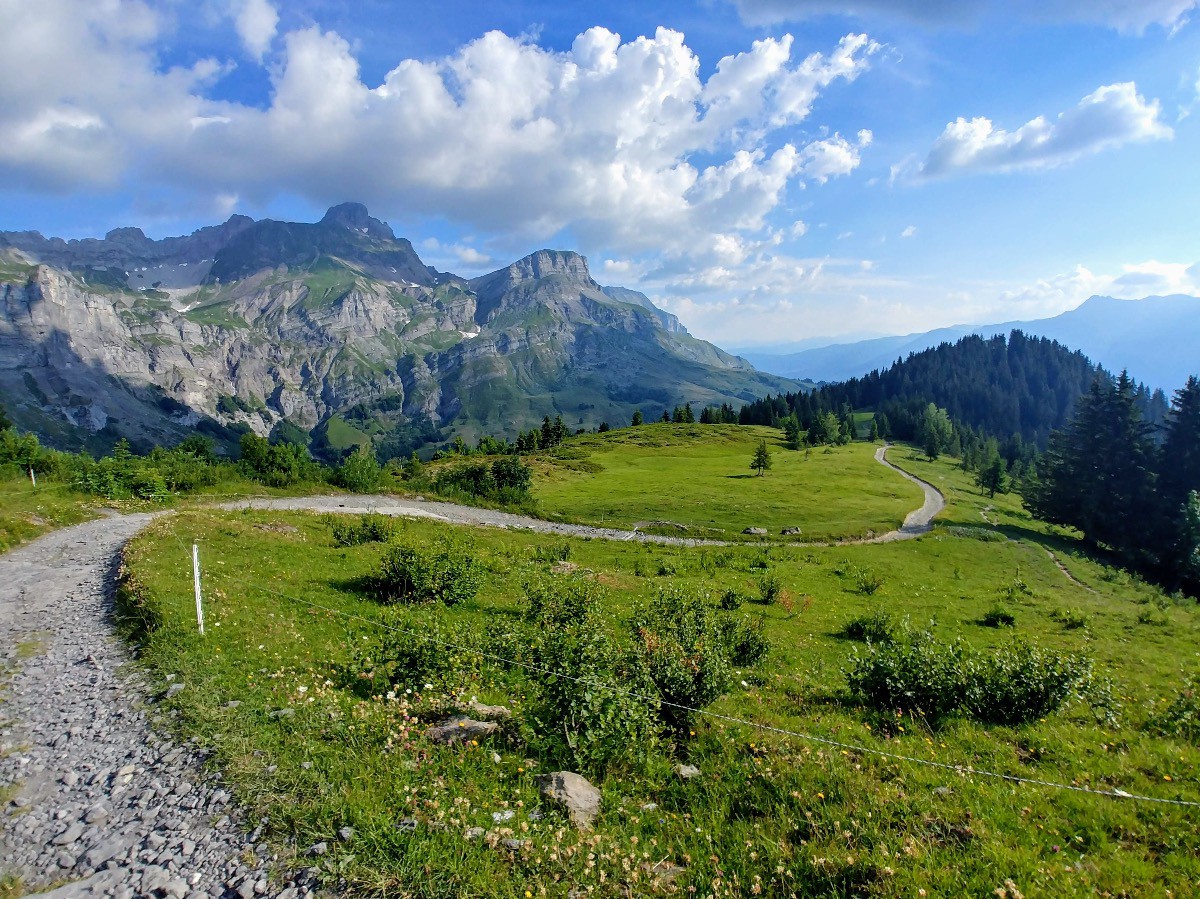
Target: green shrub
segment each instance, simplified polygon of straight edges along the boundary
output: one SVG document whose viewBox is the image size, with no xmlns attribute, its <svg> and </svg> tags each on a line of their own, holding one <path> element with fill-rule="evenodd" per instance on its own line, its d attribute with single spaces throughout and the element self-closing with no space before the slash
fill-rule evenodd
<svg viewBox="0 0 1200 899">
<path fill-rule="evenodd" d="M 1049 616 L 1051 620 L 1062 625 L 1066 629 L 1078 629 L 1086 627 L 1089 621 L 1089 615 L 1083 610 L 1076 608 L 1067 609 L 1059 608 L 1052 611 Z"/>
<path fill-rule="evenodd" d="M 992 607 L 980 620 L 981 625 L 994 628 L 1007 627 L 1016 627 L 1016 622 L 1015 615 L 1007 608 L 998 604 Z"/>
<path fill-rule="evenodd" d="M 1073 698 L 1090 695 L 1096 687 L 1090 658 L 1059 652 L 1017 640 L 992 652 L 973 652 L 960 640 L 940 645 L 928 631 L 902 641 L 868 645 L 864 654 L 854 653 L 847 679 L 855 699 L 879 713 L 902 712 L 919 715 L 934 725 L 958 710 L 985 724 L 1016 725 L 1043 718 L 1067 704 Z M 1102 699 L 1104 687 L 1099 685 L 1098 696 Z"/>
<path fill-rule="evenodd" d="M 733 588 L 727 590 L 723 593 L 719 602 L 720 608 L 727 611 L 735 611 L 740 608 L 746 598 L 743 594 Z"/>
<path fill-rule="evenodd" d="M 781 597 L 783 592 L 783 586 L 781 581 L 777 577 L 770 575 L 763 575 L 759 581 L 759 602 L 765 605 L 772 605 L 778 601 Z"/>
<path fill-rule="evenodd" d="M 879 610 L 867 615 L 859 616 L 848 621 L 840 633 L 844 638 L 874 643 L 888 642 L 894 638 L 895 627 L 889 614 Z"/>
<path fill-rule="evenodd" d="M 334 472 L 332 478 L 334 484 L 352 492 L 363 494 L 371 493 L 379 489 L 382 477 L 382 470 L 373 453 L 367 449 L 359 446 Z"/>
<path fill-rule="evenodd" d="M 364 513 L 357 520 L 334 516 L 331 521 L 331 526 L 333 541 L 336 546 L 343 547 L 353 546 L 373 542 L 387 542 L 401 530 L 399 524 L 394 518 L 378 513 Z"/>
<path fill-rule="evenodd" d="M 761 616 L 753 620 L 746 616 L 739 618 L 727 618 L 720 622 L 721 634 L 729 660 L 734 665 L 741 667 L 753 666 L 766 657 L 770 649 L 770 644 L 765 634 L 765 621 Z"/>
<path fill-rule="evenodd" d="M 664 723 L 678 734 L 686 733 L 694 718 L 694 711 L 710 704 L 728 689 L 732 675 L 720 623 L 716 611 L 705 597 L 686 594 L 676 586 L 661 588 L 648 605 L 637 610 L 631 622 L 639 657 L 663 702 L 659 714 Z"/>
<path fill-rule="evenodd" d="M 564 540 L 545 546 L 540 546 L 535 548 L 533 556 L 535 561 L 542 562 L 557 562 L 566 561 L 570 558 L 571 552 L 571 546 L 569 541 Z"/>
<path fill-rule="evenodd" d="M 524 716 L 525 738 L 534 751 L 544 753 L 553 763 L 600 777 L 612 769 L 642 769 L 658 744 L 658 705 L 655 688 L 638 656 L 612 638 L 610 625 L 599 616 L 601 589 L 592 581 L 583 579 L 530 581 L 525 588 L 525 630 L 518 650 L 528 661 L 534 689 Z"/>
<path fill-rule="evenodd" d="M 1200 686 L 1195 679 L 1188 678 L 1178 693 L 1170 700 L 1165 709 L 1151 716 L 1146 723 L 1146 730 L 1161 735 L 1182 738 L 1200 746 Z"/>
<path fill-rule="evenodd" d="M 406 619 L 402 629 L 385 631 L 379 639 L 368 641 L 352 641 L 350 659 L 343 671 L 345 684 L 361 696 L 380 695 L 391 689 L 411 689 L 418 693 L 428 684 L 440 692 L 466 683 L 480 667 L 483 659 L 475 638 L 469 628 L 444 622 L 434 616 L 424 620 Z"/>
<path fill-rule="evenodd" d="M 435 550 L 399 542 L 384 555 L 374 583 L 383 602 L 423 603 L 440 602 L 448 606 L 474 599 L 481 583 L 481 567 L 469 551 L 452 543 Z"/>
<path fill-rule="evenodd" d="M 859 569 L 855 575 L 855 589 L 859 594 L 866 595 L 874 595 L 882 588 L 884 581 L 882 577 L 867 569 Z"/>
<path fill-rule="evenodd" d="M 663 559 L 659 561 L 656 572 L 657 576 L 664 577 L 675 576 L 678 572 L 676 565 L 671 560 Z"/>
<path fill-rule="evenodd" d="M 965 658 L 963 706 L 972 718 L 988 724 L 1016 725 L 1040 719 L 1056 711 L 1076 696 L 1091 679 L 1094 665 L 1089 658 L 1042 648 L 1023 641 L 1015 641 L 986 655 L 973 655 Z"/>
<path fill-rule="evenodd" d="M 956 710 L 961 702 L 963 661 L 966 650 L 960 641 L 940 645 L 930 632 L 922 632 L 902 641 L 891 641 L 868 645 L 863 653 L 855 652 L 851 658 L 851 669 L 847 674 L 849 687 L 856 700 L 880 713 L 900 712 L 918 715 L 935 724 Z"/>
</svg>

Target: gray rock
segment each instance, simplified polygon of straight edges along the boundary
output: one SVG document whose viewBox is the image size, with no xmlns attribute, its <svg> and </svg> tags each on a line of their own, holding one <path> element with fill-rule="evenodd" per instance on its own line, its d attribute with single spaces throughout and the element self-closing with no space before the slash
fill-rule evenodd
<svg viewBox="0 0 1200 899">
<path fill-rule="evenodd" d="M 451 745 L 472 740 L 484 739 L 499 730 L 499 725 L 491 721 L 480 721 L 461 715 L 454 715 L 429 728 L 426 732 L 427 736 L 435 743 L 443 745 Z"/>
<path fill-rule="evenodd" d="M 186 684 L 182 682 L 175 682 L 168 687 L 165 694 L 168 699 L 176 696 L 186 688 Z"/>
<path fill-rule="evenodd" d="M 57 846 L 65 846 L 73 844 L 78 841 L 83 834 L 85 829 L 83 823 L 77 822 L 72 824 L 65 830 L 53 838 L 52 843 Z"/>
<path fill-rule="evenodd" d="M 559 771 L 538 777 L 539 789 L 544 797 L 563 806 L 572 822 L 580 829 L 590 829 L 601 808 L 601 793 L 583 777 L 573 772 Z"/>
<path fill-rule="evenodd" d="M 512 710 L 506 706 L 496 705 L 488 705 L 472 700 L 466 704 L 465 711 L 483 720 L 501 720 L 510 718 L 512 714 Z"/>
<path fill-rule="evenodd" d="M 780 532 L 781 536 L 797 536 L 801 535 L 802 531 L 800 527 L 788 527 L 782 529 Z"/>
<path fill-rule="evenodd" d="M 314 844 L 308 848 L 307 853 L 310 856 L 324 856 L 328 851 L 328 846 L 326 842 L 322 841 Z"/>
<path fill-rule="evenodd" d="M 269 713 L 268 717 L 274 719 L 289 718 L 295 716 L 295 709 L 291 708 L 284 708 L 282 709 L 276 710 Z"/>
<path fill-rule="evenodd" d="M 485 833 L 484 828 L 476 826 L 467 829 L 464 833 L 464 838 L 468 840 L 474 840 L 482 838 Z"/>
<path fill-rule="evenodd" d="M 756 536 L 767 536 L 768 533 L 767 529 L 759 527 L 747 527 L 741 533 L 745 535 Z"/>
<path fill-rule="evenodd" d="M 353 827 L 347 826 L 343 826 L 337 831 L 338 838 L 343 842 L 348 842 L 354 837 L 355 831 Z"/>
<path fill-rule="evenodd" d="M 675 773 L 682 779 L 687 780 L 700 776 L 701 772 L 699 768 L 695 766 L 687 764 L 678 764 L 675 769 Z"/>
</svg>

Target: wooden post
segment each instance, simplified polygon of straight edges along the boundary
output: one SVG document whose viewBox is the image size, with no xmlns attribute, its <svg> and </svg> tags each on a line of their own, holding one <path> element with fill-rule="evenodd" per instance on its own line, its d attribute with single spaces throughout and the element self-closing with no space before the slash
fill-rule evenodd
<svg viewBox="0 0 1200 899">
<path fill-rule="evenodd" d="M 33 468 L 30 464 L 29 469 L 29 474 L 33 487 L 37 487 L 36 476 Z"/>
<path fill-rule="evenodd" d="M 193 544 L 193 560 L 194 582 L 197 622 L 198 620 L 199 634 L 204 635 L 204 622 L 201 591 L 201 579 L 197 544 Z"/>
</svg>

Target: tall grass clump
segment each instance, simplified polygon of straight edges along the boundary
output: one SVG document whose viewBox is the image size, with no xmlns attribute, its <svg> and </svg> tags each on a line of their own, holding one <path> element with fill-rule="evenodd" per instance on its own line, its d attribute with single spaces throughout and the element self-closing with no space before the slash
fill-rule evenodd
<svg viewBox="0 0 1200 899">
<path fill-rule="evenodd" d="M 1200 681 L 1189 677 L 1177 694 L 1171 699 L 1163 710 L 1152 715 L 1146 723 L 1146 729 L 1156 734 L 1181 738 L 1200 746 Z"/>
<path fill-rule="evenodd" d="M 356 519 L 339 516 L 331 517 L 331 529 L 334 545 L 340 547 L 348 547 L 374 542 L 387 543 L 400 531 L 400 525 L 394 518 L 378 513 L 369 512 L 363 514 Z"/>
</svg>

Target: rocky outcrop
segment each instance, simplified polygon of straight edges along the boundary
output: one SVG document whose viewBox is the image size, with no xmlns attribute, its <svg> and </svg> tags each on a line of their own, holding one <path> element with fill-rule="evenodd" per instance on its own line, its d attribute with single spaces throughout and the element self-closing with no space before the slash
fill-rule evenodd
<svg viewBox="0 0 1200 899">
<path fill-rule="evenodd" d="M 117 229 L 99 240 L 65 241 L 30 232 L 0 234 L 0 389 L 16 422 L 62 447 L 77 448 L 97 431 L 151 443 L 172 443 L 199 428 L 246 427 L 265 435 L 285 419 L 306 431 L 353 407 L 368 415 L 385 406 L 391 422 L 427 419 L 436 427 L 453 426 L 471 437 L 483 433 L 512 435 L 549 415 L 573 415 L 572 426 L 625 421 L 637 406 L 653 410 L 681 402 L 735 402 L 795 387 L 786 380 L 758 374 L 740 360 L 686 334 L 641 294 L 601 288 L 591 277 L 585 258 L 573 252 L 542 250 L 472 282 L 434 271 L 360 204 L 342 204 L 314 225 L 236 218 L 185 237 L 151 240 L 136 228 Z"/>
</svg>

